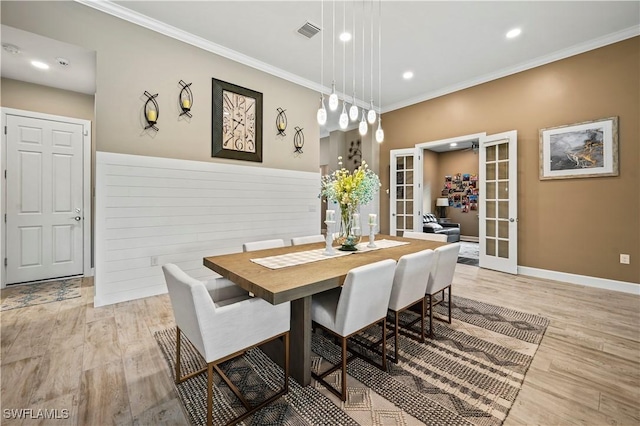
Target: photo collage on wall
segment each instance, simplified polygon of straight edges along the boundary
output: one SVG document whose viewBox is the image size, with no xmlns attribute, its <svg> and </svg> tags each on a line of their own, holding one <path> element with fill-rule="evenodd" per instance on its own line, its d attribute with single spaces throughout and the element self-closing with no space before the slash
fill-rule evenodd
<svg viewBox="0 0 640 426">
<path fill-rule="evenodd" d="M 448 198 L 449 206 L 454 208 L 458 208 L 462 209 L 462 213 L 467 213 L 472 210 L 478 210 L 478 177 L 476 174 L 458 173 L 455 175 L 446 175 L 444 184 L 441 195 Z"/>
</svg>

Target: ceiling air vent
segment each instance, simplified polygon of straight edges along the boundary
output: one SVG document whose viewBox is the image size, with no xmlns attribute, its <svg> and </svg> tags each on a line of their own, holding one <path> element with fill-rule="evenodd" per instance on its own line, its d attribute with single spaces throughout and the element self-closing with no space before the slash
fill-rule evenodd
<svg viewBox="0 0 640 426">
<path fill-rule="evenodd" d="M 304 25 L 297 30 L 298 32 L 309 39 L 316 35 L 321 29 L 317 26 L 307 21 Z"/>
</svg>

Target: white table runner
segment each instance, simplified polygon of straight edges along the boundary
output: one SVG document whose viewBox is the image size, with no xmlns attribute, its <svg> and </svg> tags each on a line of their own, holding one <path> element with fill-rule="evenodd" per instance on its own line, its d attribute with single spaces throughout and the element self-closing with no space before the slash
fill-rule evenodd
<svg viewBox="0 0 640 426">
<path fill-rule="evenodd" d="M 375 241 L 376 248 L 371 248 L 367 247 L 368 242 L 363 242 L 357 245 L 358 250 L 352 252 L 336 250 L 336 254 L 332 256 L 327 256 L 323 255 L 324 249 L 317 249 L 261 258 L 249 259 L 253 262 L 270 269 L 277 269 L 304 264 L 319 261 L 325 260 L 348 255 L 362 253 L 380 249 L 389 248 L 409 244 L 408 242 L 404 242 L 386 239 Z"/>
</svg>

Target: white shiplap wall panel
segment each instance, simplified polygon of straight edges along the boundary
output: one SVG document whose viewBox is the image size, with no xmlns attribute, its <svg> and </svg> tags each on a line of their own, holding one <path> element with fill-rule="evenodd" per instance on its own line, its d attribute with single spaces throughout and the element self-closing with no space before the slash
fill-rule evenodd
<svg viewBox="0 0 640 426">
<path fill-rule="evenodd" d="M 202 265 L 203 257 L 241 251 L 243 242 L 283 237 L 288 242 L 291 237 L 318 234 L 320 229 L 319 173 L 264 168 L 251 166 L 213 163 L 97 152 L 96 161 L 95 305 L 100 306 L 167 292 L 161 268 L 162 263 L 175 263 L 195 278 L 205 280 L 219 276 Z"/>
</svg>

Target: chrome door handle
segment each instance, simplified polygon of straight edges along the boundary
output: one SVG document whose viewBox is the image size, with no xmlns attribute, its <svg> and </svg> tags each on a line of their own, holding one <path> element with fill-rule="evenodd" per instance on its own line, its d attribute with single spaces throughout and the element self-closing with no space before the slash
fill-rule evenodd
<svg viewBox="0 0 640 426">
<path fill-rule="evenodd" d="M 75 219 L 73 220 L 77 221 L 81 221 L 81 217 L 79 216 L 77 216 L 73 218 Z"/>
<path fill-rule="evenodd" d="M 509 218 L 509 222 L 516 222 L 518 221 L 517 217 L 516 219 L 512 218 Z"/>
</svg>

